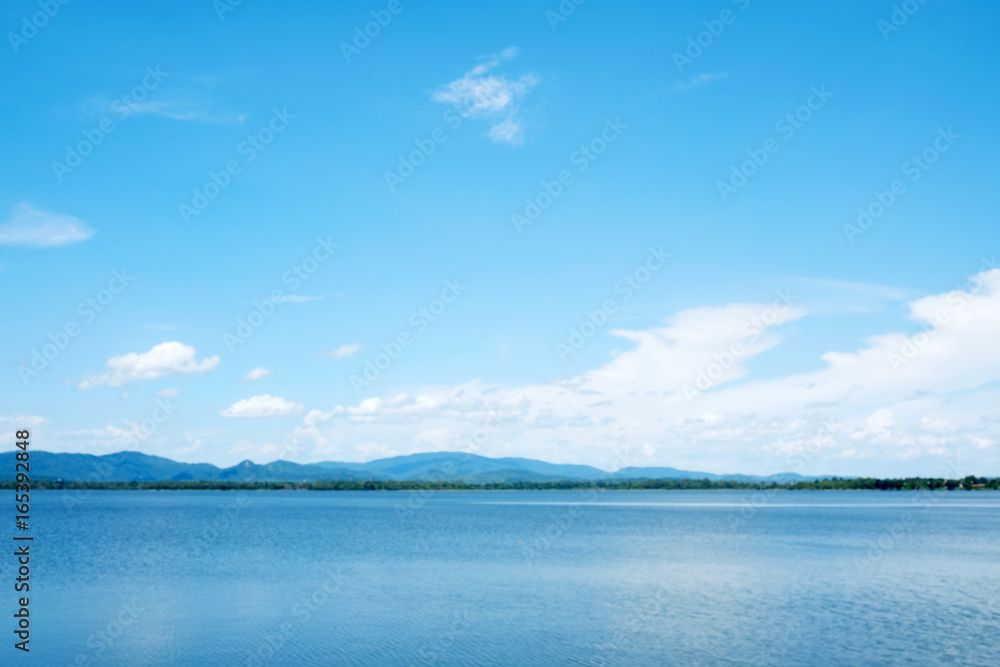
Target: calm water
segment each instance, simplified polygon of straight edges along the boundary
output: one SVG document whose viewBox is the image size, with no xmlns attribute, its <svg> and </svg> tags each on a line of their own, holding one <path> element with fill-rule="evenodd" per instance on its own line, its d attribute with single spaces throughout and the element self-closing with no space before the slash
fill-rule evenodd
<svg viewBox="0 0 1000 667">
<path fill-rule="evenodd" d="M 32 665 L 274 665 L 391 664 L 444 665 L 996 665 L 1000 635 L 1000 493 L 779 492 L 681 492 L 437 492 L 94 492 L 78 497 L 54 491 L 33 494 Z M 11 557 L 1 559 L 2 577 L 11 580 Z M 14 596 L 9 590 L 2 604 L 9 610 Z"/>
</svg>

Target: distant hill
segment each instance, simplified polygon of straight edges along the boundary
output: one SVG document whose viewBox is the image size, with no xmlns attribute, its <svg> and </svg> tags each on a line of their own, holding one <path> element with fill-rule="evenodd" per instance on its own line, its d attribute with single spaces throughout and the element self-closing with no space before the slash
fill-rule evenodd
<svg viewBox="0 0 1000 667">
<path fill-rule="evenodd" d="M 680 470 L 669 467 L 648 467 L 642 468 L 628 467 L 621 469 L 615 473 L 614 477 L 620 479 L 708 479 L 712 481 L 767 482 L 788 483 L 800 481 L 812 481 L 823 477 L 807 477 L 794 473 L 779 473 L 767 476 L 760 476 L 737 474 L 718 474 Z"/>
<path fill-rule="evenodd" d="M 608 478 L 609 473 L 587 465 L 561 465 L 528 459 L 512 458 L 495 459 L 472 454 L 452 452 L 438 452 L 417 454 L 381 459 L 361 464 L 353 464 L 337 462 L 321 462 L 316 465 L 334 469 L 348 468 L 369 473 L 372 479 L 380 479 L 404 481 L 439 480 L 474 482 L 578 480 L 590 480 Z"/>
<path fill-rule="evenodd" d="M 327 462 L 301 464 L 285 461 L 257 464 L 247 460 L 226 469 L 204 463 L 184 463 L 131 451 L 99 456 L 94 455 L 33 451 L 31 455 L 31 477 L 37 479 L 76 481 L 143 482 L 166 481 L 273 481 L 288 482 L 394 480 L 399 481 L 460 481 L 469 483 L 646 479 L 708 479 L 713 481 L 776 482 L 811 481 L 823 477 L 806 477 L 793 473 L 781 473 L 764 477 L 738 474 L 726 475 L 680 470 L 668 467 L 628 467 L 611 473 L 587 465 L 557 464 L 522 458 L 493 458 L 457 452 L 424 453 L 381 459 L 365 463 Z M 0 480 L 14 479 L 15 451 L 0 452 Z"/>
<path fill-rule="evenodd" d="M 385 479 L 403 481 L 425 480 L 440 481 L 443 477 L 449 481 L 483 482 L 490 481 L 546 481 L 569 480 L 576 481 L 630 479 L 708 479 L 713 481 L 778 482 L 790 482 L 820 479 L 816 477 L 806 477 L 793 473 L 781 473 L 764 477 L 738 474 L 727 475 L 681 470 L 669 467 L 627 467 L 612 473 L 591 466 L 571 464 L 555 464 L 537 460 L 518 458 L 495 459 L 472 454 L 452 452 L 437 452 L 387 458 L 364 463 L 322 462 L 315 464 L 333 469 L 349 469 L 371 473 L 373 479 Z"/>
</svg>

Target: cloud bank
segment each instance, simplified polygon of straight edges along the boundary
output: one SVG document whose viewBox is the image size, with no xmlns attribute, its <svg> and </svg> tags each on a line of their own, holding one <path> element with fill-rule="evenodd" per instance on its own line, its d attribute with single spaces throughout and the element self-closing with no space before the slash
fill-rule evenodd
<svg viewBox="0 0 1000 667">
<path fill-rule="evenodd" d="M 910 301 L 911 331 L 869 336 L 856 351 L 828 351 L 815 361 L 816 369 L 768 379 L 754 379 L 752 361 L 782 343 L 784 325 L 809 315 L 787 304 L 738 304 L 679 311 L 662 326 L 637 331 L 617 330 L 610 332 L 633 346 L 598 368 L 567 379 L 515 387 L 496 386 L 473 380 L 462 384 L 367 398 L 357 404 L 310 411 L 289 438 L 314 452 L 306 458 L 363 458 L 362 452 L 408 453 L 433 449 L 468 450 L 491 456 L 524 456 L 560 462 L 584 462 L 607 467 L 626 456 L 635 465 L 669 465 L 721 472 L 838 472 L 831 468 L 884 467 L 888 475 L 904 461 L 922 465 L 929 474 L 953 475 L 968 462 L 998 461 L 996 445 L 1000 439 L 1000 270 L 990 269 L 973 276 L 964 288 Z"/>
</svg>

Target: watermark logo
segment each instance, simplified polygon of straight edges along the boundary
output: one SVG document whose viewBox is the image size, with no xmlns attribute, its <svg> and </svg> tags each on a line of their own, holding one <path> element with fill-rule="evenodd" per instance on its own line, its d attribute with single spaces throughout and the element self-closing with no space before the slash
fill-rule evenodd
<svg viewBox="0 0 1000 667">
<path fill-rule="evenodd" d="M 20 49 L 36 36 L 40 30 L 47 26 L 50 20 L 58 14 L 62 6 L 68 4 L 71 0 L 40 0 L 37 4 L 40 11 L 34 12 L 30 17 L 26 15 L 22 17 L 20 29 L 16 32 L 10 31 L 7 36 L 12 48 L 15 53 L 19 53 Z"/>
<path fill-rule="evenodd" d="M 553 181 L 541 181 L 541 189 L 535 196 L 526 198 L 524 207 L 521 212 L 512 214 L 511 221 L 518 233 L 522 233 L 524 227 L 533 224 L 552 203 L 562 195 L 567 187 L 575 182 L 575 178 L 569 169 L 562 169 Z M 578 173 L 583 173 L 605 152 L 610 144 L 614 143 L 629 126 L 621 122 L 620 117 L 614 119 L 606 118 L 604 127 L 599 134 L 586 144 L 581 146 L 570 155 L 569 161 L 576 169 Z"/>
<path fill-rule="evenodd" d="M 296 116 L 288 112 L 287 107 L 280 109 L 274 108 L 269 122 L 255 133 L 249 136 L 237 146 L 236 153 L 242 157 L 242 161 L 235 159 L 229 160 L 220 171 L 209 171 L 207 180 L 202 186 L 194 188 L 190 202 L 183 202 L 178 205 L 178 210 L 184 222 L 189 223 L 192 217 L 200 215 L 232 182 L 235 177 L 242 173 L 243 166 L 254 161 L 289 124 Z"/>
</svg>

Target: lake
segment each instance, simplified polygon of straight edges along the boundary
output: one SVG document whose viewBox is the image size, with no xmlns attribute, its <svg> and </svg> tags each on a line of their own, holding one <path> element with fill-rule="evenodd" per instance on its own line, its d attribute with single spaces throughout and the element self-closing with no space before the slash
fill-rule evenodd
<svg viewBox="0 0 1000 667">
<path fill-rule="evenodd" d="M 31 659 L 34 665 L 814 665 L 996 665 L 1000 637 L 1000 493 L 667 491 L 387 492 L 38 491 L 32 497 Z M 1 566 L 10 581 L 12 557 Z"/>
</svg>

